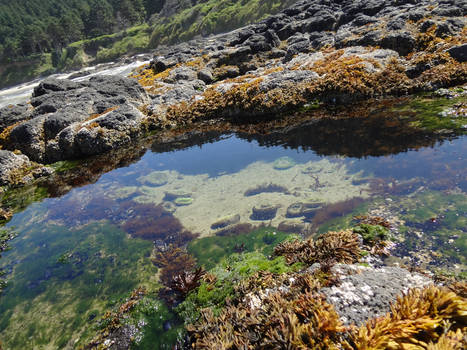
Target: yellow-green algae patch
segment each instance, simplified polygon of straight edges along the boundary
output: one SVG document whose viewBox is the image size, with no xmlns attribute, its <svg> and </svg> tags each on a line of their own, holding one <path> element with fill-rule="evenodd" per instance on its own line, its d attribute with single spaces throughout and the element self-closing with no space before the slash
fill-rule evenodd
<svg viewBox="0 0 467 350">
<path fill-rule="evenodd" d="M 11 282 L 1 299 L 0 308 L 0 324 L 1 340 L 7 348 L 39 348 L 44 349 L 71 348 L 87 340 L 92 334 L 89 323 L 118 301 L 131 290 L 140 285 L 154 288 L 154 277 L 156 269 L 145 256 L 149 255 L 152 248 L 151 242 L 135 239 L 131 239 L 122 231 L 114 226 L 104 223 L 94 223 L 79 229 L 70 229 L 55 225 L 32 227 L 24 233 L 5 261 L 13 265 L 13 273 L 7 277 Z"/>
</svg>

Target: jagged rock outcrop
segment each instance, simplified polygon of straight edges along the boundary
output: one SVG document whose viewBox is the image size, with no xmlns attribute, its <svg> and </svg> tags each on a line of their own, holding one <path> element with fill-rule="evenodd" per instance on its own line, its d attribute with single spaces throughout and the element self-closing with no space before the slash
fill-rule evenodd
<svg viewBox="0 0 467 350">
<path fill-rule="evenodd" d="M 10 128 L 4 135 L 5 146 L 12 150 L 17 149 L 36 162 L 48 163 L 60 160 L 80 157 L 103 153 L 128 142 L 142 131 L 141 125 L 146 116 L 138 108 L 149 101 L 145 91 L 132 79 L 113 76 L 92 77 L 89 81 L 79 83 L 66 80 L 47 79 L 35 88 L 30 103 L 33 109 L 27 109 L 25 113 L 14 118 L 22 118 L 26 120 Z M 13 112 L 24 107 L 16 106 L 7 117 L 13 118 Z"/>
<path fill-rule="evenodd" d="M 48 79 L 35 89 L 29 104 L 0 109 L 1 144 L 4 149 L 19 150 L 32 160 L 43 163 L 100 154 L 123 146 L 149 129 L 161 129 L 189 123 L 200 119 L 226 117 L 248 120 L 262 116 L 269 116 L 307 106 L 311 103 L 345 103 L 377 96 L 405 94 L 420 91 L 428 91 L 467 82 L 467 64 L 466 59 L 467 31 L 466 27 L 467 1 L 451 0 L 434 1 L 392 0 L 377 1 L 325 0 L 301 0 L 289 8 L 260 22 L 228 33 L 157 49 L 151 64 L 135 71 L 131 78 L 95 77 L 86 82 Z"/>
</svg>

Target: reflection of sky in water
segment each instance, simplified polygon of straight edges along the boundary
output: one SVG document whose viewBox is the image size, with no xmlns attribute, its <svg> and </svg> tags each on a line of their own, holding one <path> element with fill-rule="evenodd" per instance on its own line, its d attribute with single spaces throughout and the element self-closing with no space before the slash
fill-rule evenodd
<svg viewBox="0 0 467 350">
<path fill-rule="evenodd" d="M 252 163 L 257 161 L 272 162 L 278 158 L 284 156 L 288 156 L 301 163 L 313 160 L 319 160 L 321 157 L 316 156 L 313 152 L 305 152 L 297 150 L 285 149 L 282 147 L 259 147 L 256 141 L 250 142 L 246 142 L 233 136 L 231 136 L 215 143 L 208 143 L 201 146 L 195 146 L 183 151 L 160 153 L 147 152 L 140 161 L 129 168 L 138 171 L 141 169 L 160 170 L 175 170 L 183 174 L 209 174 L 209 176 L 216 176 L 222 173 L 234 173 L 239 171 Z M 124 174 L 127 171 L 122 169 Z"/>
</svg>

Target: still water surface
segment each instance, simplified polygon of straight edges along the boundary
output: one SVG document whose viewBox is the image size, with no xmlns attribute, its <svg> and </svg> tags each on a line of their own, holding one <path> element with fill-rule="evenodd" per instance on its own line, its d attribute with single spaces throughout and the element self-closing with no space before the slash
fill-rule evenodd
<svg viewBox="0 0 467 350">
<path fill-rule="evenodd" d="M 70 348 L 93 333 L 88 326 L 120 298 L 139 285 L 157 285 L 156 270 L 149 258 L 154 244 L 185 243 L 192 238 L 182 235 L 182 231 L 197 233 L 202 237 L 216 234 L 215 222 L 238 215 L 240 223 L 260 224 L 299 228 L 308 234 L 346 226 L 356 212 L 383 216 L 394 224 L 395 242 L 394 255 L 431 269 L 444 269 L 465 275 L 467 252 L 467 159 L 467 140 L 466 136 L 439 141 L 435 139 L 412 144 L 410 140 L 379 140 L 374 127 L 366 129 L 357 137 L 345 137 L 337 133 L 330 139 L 320 139 L 309 130 L 317 126 L 310 125 L 275 134 L 259 135 L 218 133 L 204 139 L 185 139 L 182 146 L 161 148 L 156 144 L 135 163 L 106 173 L 96 183 L 73 189 L 60 198 L 49 198 L 33 204 L 14 216 L 9 225 L 20 235 L 11 242 L 11 250 L 3 254 L 1 265 L 7 274 L 8 286 L 0 300 L 0 337 L 6 349 L 37 348 Z M 319 203 L 321 209 L 320 220 L 311 215 L 290 217 L 288 207 L 297 203 Z M 272 216 L 255 216 L 254 208 L 277 207 Z M 325 210 L 336 203 L 344 203 L 339 210 Z M 161 343 L 168 327 L 159 326 Z M 392 146 L 382 152 L 381 143 L 392 142 Z M 269 185 L 277 186 L 275 192 L 262 191 Z M 366 143 L 356 138 L 373 140 Z M 160 304 L 161 315 L 166 311 Z"/>
</svg>

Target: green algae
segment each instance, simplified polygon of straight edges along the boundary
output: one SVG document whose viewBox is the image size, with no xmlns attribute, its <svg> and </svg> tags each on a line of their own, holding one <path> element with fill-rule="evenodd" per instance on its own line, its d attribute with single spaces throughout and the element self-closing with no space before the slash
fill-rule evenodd
<svg viewBox="0 0 467 350">
<path fill-rule="evenodd" d="M 39 202 L 48 197 L 49 193 L 46 187 L 39 186 L 35 185 L 30 185 L 26 186 L 9 189 L 0 195 L 0 202 L 2 206 L 8 208 L 15 213 L 19 212 L 23 210 L 35 202 Z"/>
<path fill-rule="evenodd" d="M 10 228 L 0 228 L 0 258 L 2 257 L 1 253 L 10 249 L 8 242 L 17 236 L 16 232 Z M 5 270 L 4 272 L 0 267 L 0 295 L 6 286 L 6 282 L 3 278 L 5 274 Z"/>
<path fill-rule="evenodd" d="M 297 264 L 291 265 L 287 265 L 284 257 L 278 257 L 274 259 L 269 259 L 263 254 L 259 252 L 251 252 L 247 253 L 235 253 L 225 258 L 208 272 L 216 277 L 216 281 L 213 283 L 202 282 L 200 286 L 188 295 L 187 297 L 175 310 L 184 321 L 187 324 L 193 323 L 199 318 L 201 309 L 207 308 L 211 308 L 215 315 L 219 314 L 229 298 L 234 297 L 234 286 L 244 279 L 259 271 L 268 271 L 276 274 L 280 274 L 297 270 L 301 265 Z"/>
<path fill-rule="evenodd" d="M 51 347 L 62 348 L 66 344 L 81 343 L 94 333 L 88 324 L 90 319 L 94 318 L 116 303 L 127 293 L 143 281 L 147 284 L 151 281 L 156 269 L 145 256 L 150 254 L 152 247 L 150 242 L 129 238 L 124 232 L 114 226 L 104 223 L 94 223 L 79 229 L 69 229 L 63 226 L 49 225 L 29 228 L 26 233 L 22 233 L 23 239 L 17 242 L 7 258 L 8 262 L 14 266 L 8 287 L 1 300 L 0 307 L 0 329 L 2 340 L 8 348 L 37 348 L 47 343 Z"/>
<path fill-rule="evenodd" d="M 50 165 L 55 171 L 57 173 L 62 173 L 75 169 L 80 166 L 83 162 L 80 160 L 69 160 L 65 161 L 59 161 Z"/>
<path fill-rule="evenodd" d="M 145 350 L 146 349 L 171 349 L 184 332 L 183 326 L 175 314 L 166 306 L 164 302 L 158 299 L 156 291 L 150 291 L 143 296 L 130 311 L 122 315 L 119 310 L 123 305 L 116 305 L 113 310 L 113 315 L 121 314 L 118 318 L 120 325 L 136 331 L 132 339 L 131 349 Z M 107 330 L 112 329 L 113 317 L 108 317 L 104 316 L 98 323 L 95 329 L 103 334 L 104 338 L 99 339 L 101 343 L 105 342 Z M 107 315 L 112 314 L 110 311 Z M 129 300 L 128 296 L 125 300 Z"/>
<path fill-rule="evenodd" d="M 434 97 L 423 95 L 412 99 L 411 98 L 410 102 L 394 107 L 393 110 L 401 113 L 400 120 L 409 120 L 409 126 L 412 127 L 425 130 L 430 132 L 443 131 L 447 130 L 464 134 L 466 131 L 464 127 L 467 123 L 467 118 L 465 115 L 455 116 L 443 115 L 446 110 L 458 104 L 463 103 L 465 104 L 467 98 L 465 95 L 452 98 Z"/>
<path fill-rule="evenodd" d="M 175 314 L 171 312 L 163 302 L 156 299 L 155 295 L 144 297 L 138 304 L 126 322 L 135 326 L 144 323 L 145 325 L 140 336 L 134 340 L 131 348 L 139 350 L 154 349 L 165 349 L 170 350 L 183 333 L 184 331 L 183 327 L 177 319 Z M 170 328 L 168 330 L 164 328 Z"/>
<path fill-rule="evenodd" d="M 467 218 L 463 215 L 458 215 L 467 212 L 467 197 L 463 194 L 448 194 L 437 191 L 425 191 L 413 196 L 399 199 L 398 202 L 401 208 L 402 213 L 401 216 L 404 220 L 412 222 L 423 222 L 439 216 L 446 216 L 442 220 L 447 227 L 451 229 L 459 229 L 467 227 Z"/>
<path fill-rule="evenodd" d="M 373 245 L 378 242 L 388 240 L 390 237 L 389 233 L 389 229 L 379 225 L 361 224 L 353 228 L 353 232 L 357 233 L 362 237 L 365 244 Z"/>
<path fill-rule="evenodd" d="M 189 253 L 196 257 L 198 263 L 208 270 L 212 268 L 223 259 L 235 252 L 240 248 L 245 252 L 249 252 L 258 251 L 267 256 L 272 254 L 274 246 L 287 239 L 291 239 L 296 236 L 278 230 L 271 227 L 262 227 L 249 233 L 232 236 L 215 236 L 202 238 L 189 243 L 187 249 Z"/>
</svg>

